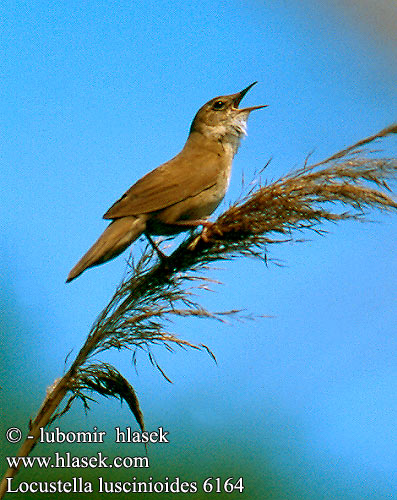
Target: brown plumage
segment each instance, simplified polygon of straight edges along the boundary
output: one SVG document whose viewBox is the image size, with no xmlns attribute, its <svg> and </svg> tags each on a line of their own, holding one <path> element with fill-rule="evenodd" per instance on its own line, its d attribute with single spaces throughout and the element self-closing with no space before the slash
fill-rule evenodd
<svg viewBox="0 0 397 500">
<path fill-rule="evenodd" d="M 86 269 L 103 263 L 117 256 L 142 234 L 152 235 L 175 234 L 198 225 L 213 212 L 222 200 L 228 188 L 233 158 L 237 151 L 241 139 L 245 133 L 246 122 L 250 112 L 263 106 L 238 109 L 241 99 L 256 82 L 234 95 L 216 97 L 200 108 L 193 121 L 185 146 L 177 156 L 147 174 L 139 180 L 105 213 L 104 218 L 112 221 L 106 230 L 69 273 L 67 282 L 72 281 Z"/>
</svg>

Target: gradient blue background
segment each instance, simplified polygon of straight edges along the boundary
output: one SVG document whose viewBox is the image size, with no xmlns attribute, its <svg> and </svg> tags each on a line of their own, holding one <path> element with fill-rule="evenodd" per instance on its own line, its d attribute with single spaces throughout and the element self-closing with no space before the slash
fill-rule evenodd
<svg viewBox="0 0 397 500">
<path fill-rule="evenodd" d="M 247 136 L 235 160 L 233 178 L 223 209 L 240 194 L 242 173 L 247 180 L 272 157 L 265 176 L 271 181 L 302 164 L 309 152 L 316 161 L 396 121 L 397 88 L 396 33 L 391 29 L 397 16 L 394 2 L 378 2 L 375 14 L 352 2 L 345 3 L 277 1 L 131 1 L 95 2 L 2 1 L 1 86 L 2 100 L 1 204 L 2 312 L 2 428 L 25 423 L 42 401 L 45 388 L 62 373 L 67 352 L 77 353 L 95 317 L 110 298 L 125 269 L 126 254 L 105 266 L 91 270 L 70 285 L 63 284 L 68 272 L 106 226 L 101 215 L 140 176 L 177 153 L 185 141 L 192 118 L 199 107 L 213 96 L 236 92 L 253 81 L 260 81 L 245 99 L 246 105 L 270 104 L 268 108 L 251 114 Z M 206 463 L 212 474 L 212 452 L 222 450 L 224 473 L 252 470 L 245 498 L 389 498 L 397 486 L 396 431 L 396 217 L 372 212 L 370 224 L 348 223 L 327 226 L 328 236 L 307 235 L 311 242 L 272 247 L 271 256 L 286 263 L 284 268 L 240 258 L 208 274 L 225 283 L 214 288 L 215 293 L 200 293 L 200 300 L 211 310 L 238 308 L 273 318 L 227 325 L 195 320 L 177 320 L 172 330 L 189 341 L 207 344 L 217 356 L 218 367 L 203 353 L 155 349 L 156 359 L 175 384 L 168 384 L 142 354 L 138 354 L 138 377 L 127 354 L 114 353 L 104 356 L 125 374 L 138 391 L 148 430 L 163 424 L 170 432 L 172 442 L 164 452 L 175 476 L 190 463 Z M 60 424 L 63 429 L 124 426 L 132 422 L 127 409 L 114 402 L 100 402 L 87 417 L 78 405 Z M 397 156 L 395 138 L 382 142 L 383 155 Z M 272 494 L 263 486 L 267 480 L 275 486 Z M 132 251 L 139 256 L 140 243 Z"/>
</svg>

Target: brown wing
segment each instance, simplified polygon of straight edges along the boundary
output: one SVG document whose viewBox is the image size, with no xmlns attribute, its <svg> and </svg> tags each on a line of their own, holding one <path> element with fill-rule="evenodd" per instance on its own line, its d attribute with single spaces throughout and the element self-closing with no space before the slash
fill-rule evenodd
<svg viewBox="0 0 397 500">
<path fill-rule="evenodd" d="M 154 212 L 175 204 L 199 193 L 215 184 L 221 168 L 213 155 L 187 156 L 181 154 L 145 175 L 139 180 L 117 201 L 113 204 L 103 217 L 105 219 L 114 219 L 122 217 Z"/>
</svg>

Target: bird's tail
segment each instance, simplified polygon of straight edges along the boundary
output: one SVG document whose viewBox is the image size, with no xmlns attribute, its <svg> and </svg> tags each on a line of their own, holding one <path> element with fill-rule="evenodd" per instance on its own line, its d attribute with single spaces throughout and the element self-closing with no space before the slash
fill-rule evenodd
<svg viewBox="0 0 397 500">
<path fill-rule="evenodd" d="M 88 268 L 101 264 L 116 257 L 121 253 L 135 240 L 145 231 L 146 225 L 146 216 L 142 215 L 136 217 L 132 216 L 123 217 L 115 220 L 111 223 L 94 244 L 71 270 L 66 281 L 68 283 L 77 277 Z"/>
</svg>

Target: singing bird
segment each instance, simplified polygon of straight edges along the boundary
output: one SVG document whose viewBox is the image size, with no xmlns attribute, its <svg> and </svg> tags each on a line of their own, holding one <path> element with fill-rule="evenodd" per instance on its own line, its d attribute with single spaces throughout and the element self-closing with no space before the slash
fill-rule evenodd
<svg viewBox="0 0 397 500">
<path fill-rule="evenodd" d="M 205 223 L 205 219 L 215 210 L 224 197 L 229 184 L 233 158 L 237 151 L 242 138 L 246 133 L 246 122 L 251 111 L 266 107 L 265 105 L 242 108 L 238 107 L 242 99 L 256 82 L 239 92 L 231 95 L 215 97 L 200 108 L 193 120 L 188 138 L 181 152 L 172 159 L 147 174 L 139 180 L 117 201 L 113 204 L 102 218 L 112 221 L 100 237 L 73 268 L 68 275 L 66 282 L 72 281 L 87 269 L 106 262 L 116 257 L 141 235 L 145 234 L 152 243 L 150 235 L 173 235 Z"/>
</svg>

